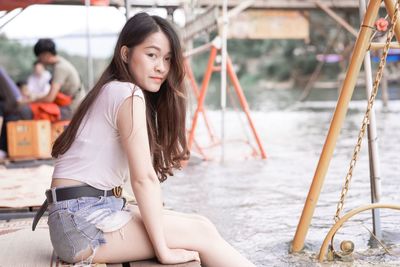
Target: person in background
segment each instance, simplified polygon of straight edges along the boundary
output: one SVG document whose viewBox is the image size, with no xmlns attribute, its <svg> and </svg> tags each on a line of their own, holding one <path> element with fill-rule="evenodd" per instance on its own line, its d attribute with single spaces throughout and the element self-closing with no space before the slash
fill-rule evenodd
<svg viewBox="0 0 400 267">
<path fill-rule="evenodd" d="M 33 65 L 33 73 L 28 77 L 27 82 L 27 87 L 30 98 L 32 100 L 40 99 L 48 94 L 50 89 L 50 84 L 51 76 L 50 72 L 46 70 L 44 66 L 40 61 L 36 60 Z"/>
<path fill-rule="evenodd" d="M 18 105 L 15 104 L 23 99 L 22 95 L 18 87 L 14 81 L 12 79 L 4 68 L 0 66 L 0 95 L 2 98 L 1 100 L 3 104 L 7 103 L 7 110 L 11 110 L 13 106 L 14 108 Z"/>
<path fill-rule="evenodd" d="M 2 119 L 0 134 L 0 158 L 5 158 L 7 155 L 7 143 L 6 126 L 7 122 L 11 121 L 20 120 L 25 120 L 32 119 L 33 116 L 31 110 L 28 105 L 24 104 L 25 100 L 23 95 L 15 83 L 8 74 L 4 68 L 0 67 L 0 112 Z"/>
<path fill-rule="evenodd" d="M 37 57 L 39 62 L 52 68 L 52 77 L 49 92 L 44 96 L 33 101 L 37 103 L 55 103 L 59 106 L 61 114 L 61 119 L 71 119 L 74 111 L 85 96 L 84 89 L 78 72 L 72 64 L 64 58 L 57 54 L 56 45 L 52 39 L 39 39 L 34 48 L 34 53 Z"/>
</svg>

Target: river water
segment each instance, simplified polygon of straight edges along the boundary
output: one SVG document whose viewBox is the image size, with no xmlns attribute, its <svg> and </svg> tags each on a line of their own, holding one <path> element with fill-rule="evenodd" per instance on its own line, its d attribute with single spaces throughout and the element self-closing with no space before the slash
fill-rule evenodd
<svg viewBox="0 0 400 267">
<path fill-rule="evenodd" d="M 300 92 L 291 90 L 281 91 L 276 90 L 260 93 L 252 102 L 252 116 L 263 143 L 268 159 L 262 160 L 250 157 L 251 151 L 247 145 L 237 139 L 246 140 L 246 133 L 254 143 L 247 126 L 245 117 L 231 109 L 226 112 L 225 121 L 224 162 L 221 161 L 221 145 L 205 151 L 210 161 L 194 159 L 180 172 L 163 184 L 164 200 L 167 207 L 175 210 L 203 214 L 213 221 L 222 235 L 235 247 L 259 266 L 400 266 L 400 212 L 393 210 L 380 210 L 384 244 L 390 249 L 392 255 L 387 254 L 381 247 L 370 249 L 370 234 L 366 228 L 372 229 L 371 211 L 366 211 L 354 217 L 335 235 L 335 246 L 337 250 L 341 240 L 352 240 L 355 245 L 354 260 L 349 262 L 339 262 L 319 264 L 316 258 L 323 240 L 334 222 L 333 218 L 366 106 L 366 102 L 357 97 L 350 105 L 325 181 L 306 240 L 304 251 L 297 254 L 290 254 L 289 250 L 326 136 L 336 103 L 335 99 L 331 96 L 329 101 L 318 101 L 324 93 L 336 96 L 336 92 L 322 90 L 317 97 L 302 103 L 295 102 Z M 398 174 L 400 170 L 400 100 L 392 100 L 385 109 L 379 100 L 375 105 L 376 111 L 382 184 L 381 203 L 400 203 L 400 180 Z M 370 203 L 369 169 L 367 143 L 365 138 L 344 208 L 344 213 L 359 206 Z M 209 111 L 208 116 L 216 132 L 220 133 L 221 117 L 220 111 Z M 204 124 L 200 123 L 195 140 L 204 147 L 209 143 Z"/>
</svg>

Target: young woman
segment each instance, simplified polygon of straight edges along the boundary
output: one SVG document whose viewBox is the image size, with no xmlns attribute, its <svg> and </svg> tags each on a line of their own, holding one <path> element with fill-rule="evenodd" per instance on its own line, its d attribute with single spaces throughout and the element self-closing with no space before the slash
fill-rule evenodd
<svg viewBox="0 0 400 267">
<path fill-rule="evenodd" d="M 204 217 L 163 210 L 160 185 L 172 172 L 172 168 L 181 168 L 181 161 L 187 159 L 189 154 L 185 134 L 185 116 L 186 106 L 182 52 L 177 34 L 168 22 L 160 17 L 139 13 L 127 21 L 119 36 L 112 61 L 99 80 L 80 105 L 69 126 L 55 142 L 52 153 L 56 160 L 51 189 L 46 191 L 49 214 L 48 221 L 52 243 L 57 254 L 62 260 L 73 263 L 83 261 L 114 263 L 147 259 L 156 257 L 162 264 L 174 264 L 197 260 L 204 266 L 220 266 L 239 267 L 254 266 L 221 238 L 213 224 Z M 127 209 L 124 199 L 120 198 L 121 185 L 129 178 L 138 204 Z"/>
</svg>

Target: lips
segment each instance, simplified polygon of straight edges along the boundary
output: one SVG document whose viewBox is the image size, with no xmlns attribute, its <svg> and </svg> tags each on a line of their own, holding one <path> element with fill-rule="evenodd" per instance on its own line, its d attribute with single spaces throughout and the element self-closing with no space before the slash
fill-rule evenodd
<svg viewBox="0 0 400 267">
<path fill-rule="evenodd" d="M 163 80 L 163 78 L 159 77 L 150 77 L 151 79 L 157 82 L 162 82 Z"/>
</svg>

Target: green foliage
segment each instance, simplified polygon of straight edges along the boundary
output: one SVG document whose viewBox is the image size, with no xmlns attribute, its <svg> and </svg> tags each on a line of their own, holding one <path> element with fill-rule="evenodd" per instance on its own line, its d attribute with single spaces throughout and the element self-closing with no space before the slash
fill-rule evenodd
<svg viewBox="0 0 400 267">
<path fill-rule="evenodd" d="M 302 54 L 297 56 L 295 61 L 293 63 L 294 68 L 297 70 L 298 70 L 298 75 L 311 75 L 314 70 L 317 64 L 316 55 L 314 54 Z"/>
<path fill-rule="evenodd" d="M 31 72 L 33 63 L 35 59 L 33 52 L 32 47 L 22 45 L 17 42 L 8 40 L 5 36 L 0 36 L 0 66 L 2 66 L 15 81 L 22 80 L 26 79 Z"/>
</svg>

